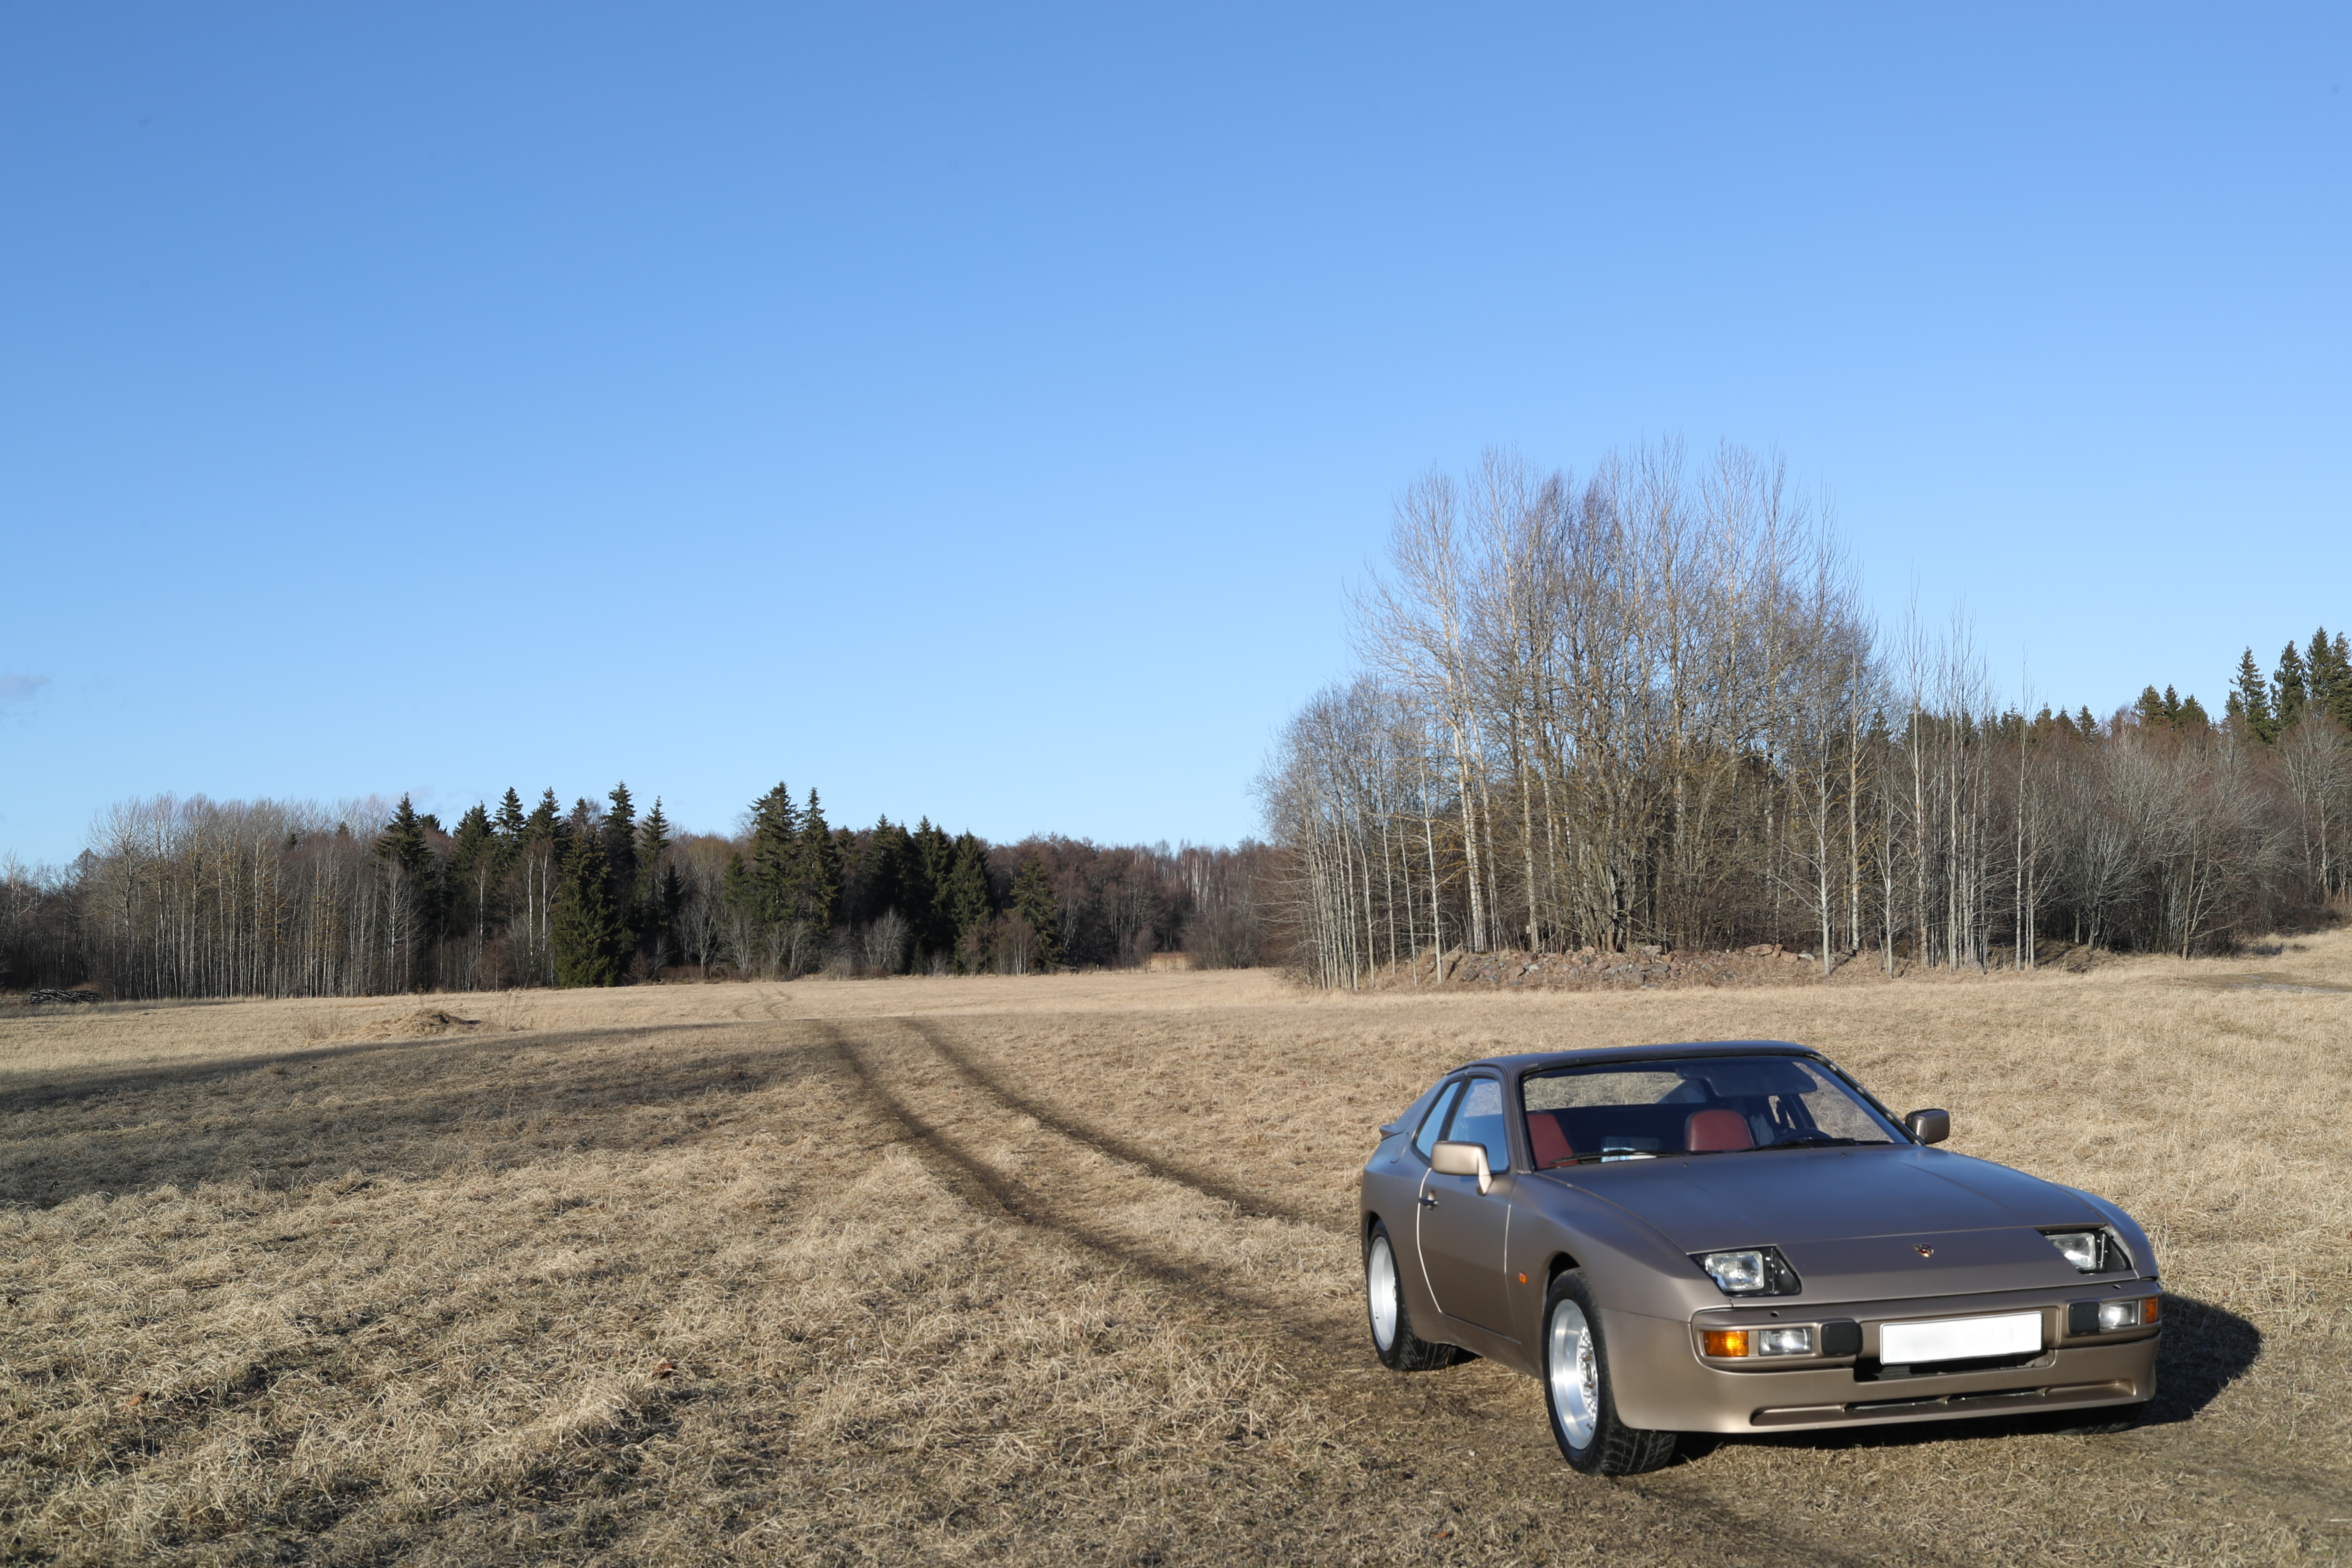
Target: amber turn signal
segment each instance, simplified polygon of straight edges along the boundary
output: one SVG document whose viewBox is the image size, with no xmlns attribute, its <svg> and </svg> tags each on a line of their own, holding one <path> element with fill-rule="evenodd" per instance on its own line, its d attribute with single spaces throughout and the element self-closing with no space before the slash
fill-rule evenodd
<svg viewBox="0 0 2352 1568">
<path fill-rule="evenodd" d="M 1732 1358 L 1748 1356 L 1750 1333 L 1745 1330 L 1703 1331 L 1703 1351 L 1707 1356 Z"/>
</svg>

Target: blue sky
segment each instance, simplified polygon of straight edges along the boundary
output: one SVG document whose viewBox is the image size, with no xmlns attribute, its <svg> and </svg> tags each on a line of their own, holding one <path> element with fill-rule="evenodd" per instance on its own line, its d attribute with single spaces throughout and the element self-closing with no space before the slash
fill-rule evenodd
<svg viewBox="0 0 2352 1568">
<path fill-rule="evenodd" d="M 2168 681 L 2216 706 L 2238 654 L 2351 622 L 2347 12 L 2129 7 L 1407 9 L 621 7 L 12 5 L 0 16 L 0 850 L 62 861 L 107 801 L 156 792 L 327 798 L 404 790 L 446 816 L 505 788 L 599 794 L 621 777 L 688 826 L 721 829 L 777 778 L 822 788 L 835 821 L 929 815 L 988 836 L 1228 841 L 1255 826 L 1249 784 L 1283 716 L 1347 665 L 1343 590 L 1379 552 L 1398 489 L 1496 443 L 1565 466 L 1659 435 L 1778 448 L 1804 482 L 1829 487 L 1881 614 L 1969 612 L 1997 674 L 2104 710 Z"/>
</svg>

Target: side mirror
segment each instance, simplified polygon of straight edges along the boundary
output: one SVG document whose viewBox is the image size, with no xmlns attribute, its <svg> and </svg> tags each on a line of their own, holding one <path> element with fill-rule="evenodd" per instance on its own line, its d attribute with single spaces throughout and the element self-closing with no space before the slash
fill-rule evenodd
<svg viewBox="0 0 2352 1568">
<path fill-rule="evenodd" d="M 1941 1109 L 1927 1109 L 1911 1111 L 1904 1120 L 1906 1127 L 1921 1144 L 1933 1144 L 1946 1141 L 1950 1135 L 1950 1119 L 1948 1111 Z"/>
<path fill-rule="evenodd" d="M 1479 1142 L 1449 1141 L 1437 1142 L 1433 1149 L 1431 1164 L 1433 1171 L 1440 1174 L 1476 1177 L 1481 1194 L 1488 1193 L 1492 1183 L 1492 1175 L 1485 1145 Z"/>
</svg>

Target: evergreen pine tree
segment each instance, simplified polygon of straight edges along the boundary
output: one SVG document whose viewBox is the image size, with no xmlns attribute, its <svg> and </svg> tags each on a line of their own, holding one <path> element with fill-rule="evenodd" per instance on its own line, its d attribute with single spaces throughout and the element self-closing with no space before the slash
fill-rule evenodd
<svg viewBox="0 0 2352 1568">
<path fill-rule="evenodd" d="M 516 790 L 510 785 L 505 793 L 496 821 L 497 832 L 510 842 L 521 839 L 527 819 Z"/>
<path fill-rule="evenodd" d="M 941 889 L 946 911 L 954 933 L 953 942 L 960 969 L 971 968 L 966 957 L 966 940 L 988 921 L 993 910 L 983 846 L 968 831 L 955 839 L 950 872 Z"/>
<path fill-rule="evenodd" d="M 2179 712 L 2174 721 L 2179 727 L 2192 731 L 2201 731 L 2210 727 L 2210 717 L 2193 693 L 2180 700 Z"/>
<path fill-rule="evenodd" d="M 410 796 L 403 795 L 393 817 L 377 841 L 376 853 L 382 858 L 415 875 L 422 876 L 429 867 L 432 856 L 424 823 L 414 810 Z"/>
<path fill-rule="evenodd" d="M 656 907 L 658 912 L 659 931 L 667 937 L 677 930 L 677 920 L 686 897 L 683 879 L 677 865 L 673 863 L 663 868 Z"/>
<path fill-rule="evenodd" d="M 526 819 L 523 838 L 527 843 L 547 843 L 554 846 L 560 860 L 566 851 L 570 832 L 551 787 L 544 791 L 541 800 Z"/>
<path fill-rule="evenodd" d="M 751 841 L 740 873 L 731 873 L 730 899 L 760 930 L 771 929 L 791 919 L 800 829 L 799 815 L 786 785 L 782 782 L 752 805 Z"/>
<path fill-rule="evenodd" d="M 560 986 L 607 986 L 618 984 L 629 948 L 628 934 L 612 900 L 608 868 L 600 837 L 593 833 L 579 835 L 565 869 L 554 912 L 552 934 L 556 984 Z"/>
<path fill-rule="evenodd" d="M 634 931 L 639 921 L 635 909 L 638 881 L 635 843 L 636 826 L 633 801 L 624 781 L 608 796 L 610 806 L 602 825 L 602 836 L 614 905 L 625 925 Z"/>
<path fill-rule="evenodd" d="M 2182 715 L 2182 704 L 2175 688 L 2168 683 L 2162 696 L 2162 705 L 2165 721 L 2168 726 L 2176 726 L 2180 722 Z"/>
<path fill-rule="evenodd" d="M 2267 685 L 2248 646 L 2242 656 L 2231 702 L 2231 712 L 2241 716 L 2249 731 L 2261 742 L 2268 743 L 2275 740 L 2278 731 Z"/>
<path fill-rule="evenodd" d="M 2164 727 L 2168 722 L 2163 698 L 2151 684 L 2146 687 L 2135 705 L 2135 711 L 2143 727 L 2152 729 Z"/>
<path fill-rule="evenodd" d="M 404 953 L 403 987 L 428 983 L 429 944 L 439 934 L 441 909 L 438 864 L 427 834 L 428 818 L 419 818 L 408 795 L 404 794 L 393 817 L 374 845 L 375 855 L 393 868 L 389 896 L 393 903 L 395 940 Z"/>
<path fill-rule="evenodd" d="M 2076 716 L 2076 725 L 2081 735 L 2087 741 L 2098 738 L 2100 732 L 2098 724 L 2090 709 L 2085 704 L 2081 706 Z"/>
<path fill-rule="evenodd" d="M 2352 638 L 2340 630 L 2334 638 L 2331 650 L 2333 667 L 2337 673 L 2337 679 L 2330 700 L 2330 712 L 2338 724 L 2352 731 Z"/>
<path fill-rule="evenodd" d="M 913 855 L 912 842 L 905 828 L 890 822 L 885 814 L 867 835 L 858 858 L 856 881 L 857 891 L 852 920 L 870 922 L 892 909 L 908 914 L 907 891 Z"/>
<path fill-rule="evenodd" d="M 2352 670 L 2345 669 L 2334 644 L 2323 626 L 2315 631 L 2307 647 L 2306 657 L 2310 704 L 2313 708 L 2340 721 L 2340 710 L 2346 703 L 2347 684 L 2352 684 Z"/>
<path fill-rule="evenodd" d="M 819 942 L 830 935 L 838 918 L 842 886 L 842 856 L 835 837 L 825 822 L 816 790 L 810 790 L 802 824 L 802 837 L 797 869 L 798 917 L 806 921 Z"/>
<path fill-rule="evenodd" d="M 2273 710 L 2278 730 L 2282 732 L 2292 727 L 2305 705 L 2308 695 L 2306 670 L 2302 658 L 2295 645 L 2291 640 L 2284 648 L 2278 668 L 2273 677 Z"/>
<path fill-rule="evenodd" d="M 661 799 L 657 796 L 650 811 L 639 825 L 635 849 L 637 883 L 635 896 L 640 903 L 656 906 L 660 902 L 657 889 L 665 853 L 673 841 L 672 826 L 665 816 Z"/>
<path fill-rule="evenodd" d="M 920 820 L 913 837 L 915 853 L 913 871 L 920 879 L 923 894 L 919 901 L 910 893 L 911 907 L 904 911 L 916 927 L 918 950 L 933 954 L 952 952 L 958 931 L 946 891 L 954 863 L 954 842 L 925 816 Z"/>
<path fill-rule="evenodd" d="M 496 894 L 503 873 L 502 844 L 484 805 L 478 803 L 463 815 L 453 841 L 448 868 L 451 934 L 487 940 L 495 914 Z"/>
<path fill-rule="evenodd" d="M 1024 861 L 1012 890 L 1013 906 L 1028 922 L 1035 935 L 1037 968 L 1042 972 L 1058 967 L 1061 955 L 1060 911 L 1039 851 L 1033 849 Z"/>
</svg>

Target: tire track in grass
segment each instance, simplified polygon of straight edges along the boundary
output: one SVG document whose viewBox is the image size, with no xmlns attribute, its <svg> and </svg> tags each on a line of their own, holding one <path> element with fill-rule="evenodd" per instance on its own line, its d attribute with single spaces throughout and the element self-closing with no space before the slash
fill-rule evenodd
<svg viewBox="0 0 2352 1568">
<path fill-rule="evenodd" d="M 816 1026 L 872 1101 L 908 1131 L 909 1141 L 929 1151 L 945 1169 L 950 1186 L 1002 1218 L 1047 1230 L 1118 1267 L 1141 1273 L 1182 1292 L 1213 1299 L 1230 1312 L 1236 1312 L 1316 1350 L 1328 1349 L 1325 1336 L 1308 1333 L 1267 1307 L 1231 1289 L 1208 1272 L 1176 1265 L 1139 1251 L 1133 1245 L 1066 1212 L 1066 1207 L 1007 1180 L 940 1122 L 930 1120 L 893 1089 L 859 1049 L 848 1043 L 835 1025 L 824 1020 L 799 1020 Z"/>
<path fill-rule="evenodd" d="M 930 1049 L 995 1097 L 1051 1131 L 1117 1160 L 1137 1166 L 1152 1175 L 1232 1205 L 1244 1215 L 1272 1217 L 1325 1231 L 1332 1231 L 1328 1216 L 1238 1187 L 1214 1175 L 1153 1152 L 1134 1142 L 1067 1118 L 1022 1092 L 961 1047 L 954 1044 L 936 1023 L 918 1016 L 896 1020 L 920 1037 Z"/>
<path fill-rule="evenodd" d="M 1231 1266 L 1181 1262 L 1102 1222 L 1122 1194 L 1100 1192 L 1100 1162 L 1127 1166 L 1122 1184 L 1148 1184 L 1242 1208 L 1265 1206 L 1187 1181 L 1157 1159 L 1133 1159 L 1061 1120 L 1035 1116 L 1024 1097 L 1004 1093 L 904 1018 L 881 1020 L 982 1096 L 1039 1128 L 1024 1158 L 1012 1172 L 999 1167 L 957 1125 L 925 1112 L 887 1068 L 888 1047 L 853 1038 L 838 1020 L 787 1019 L 772 1008 L 771 1017 L 815 1029 L 870 1101 L 905 1129 L 960 1194 L 974 1194 L 985 1208 L 1222 1310 L 1226 1326 L 1271 1331 L 1293 1347 L 1279 1367 L 1345 1421 L 1348 1438 L 1384 1474 L 1466 1519 L 1479 1518 L 1476 1500 L 1501 1495 L 1517 1504 L 1557 1495 L 1562 1520 L 1581 1535 L 1605 1534 L 1627 1545 L 1679 1536 L 1696 1562 L 1803 1561 L 1861 1568 L 1880 1559 L 1853 1554 L 1828 1542 L 1799 1539 L 1727 1507 L 1688 1468 L 1617 1483 L 1575 1478 L 1559 1460 L 1539 1415 L 1501 1405 L 1527 1404 L 1517 1374 L 1499 1401 L 1491 1377 L 1478 1386 L 1442 1373 L 1404 1378 L 1378 1366 L 1359 1342 L 1351 1310 L 1344 1326 L 1294 1301 L 1270 1300 L 1231 1278 Z M 1295 1225 L 1332 1242 L 1331 1227 L 1260 1214 L 1254 1223 Z M 1477 1456 L 1461 1436 L 1474 1429 L 1486 1452 Z M 1228 1228 L 1251 1222 L 1244 1215 L 1223 1221 Z M 983 1121 L 992 1129 L 1013 1126 L 1006 1118 Z M 1911 1561 L 1948 1561 L 1912 1552 Z"/>
</svg>

